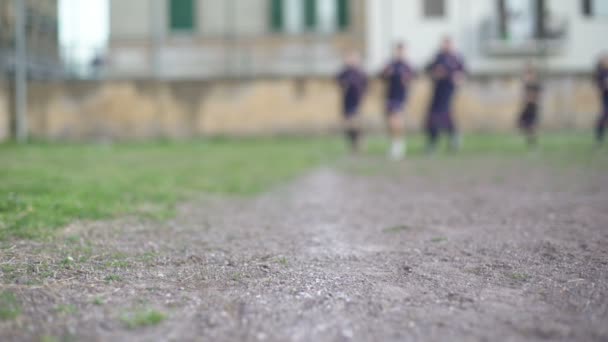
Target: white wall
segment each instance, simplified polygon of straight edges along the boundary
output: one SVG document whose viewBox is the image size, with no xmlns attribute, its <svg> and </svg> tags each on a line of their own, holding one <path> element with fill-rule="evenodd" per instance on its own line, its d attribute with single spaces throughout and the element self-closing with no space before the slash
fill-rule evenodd
<svg viewBox="0 0 608 342">
<path fill-rule="evenodd" d="M 408 43 L 410 58 L 413 64 L 419 67 L 425 65 L 435 52 L 442 37 L 448 34 L 452 36 L 459 50 L 465 57 L 469 68 L 474 72 L 495 72 L 518 71 L 529 58 L 497 57 L 486 56 L 481 50 L 480 37 L 481 24 L 484 20 L 494 15 L 496 3 L 492 0 L 447 0 L 447 16 L 441 19 L 433 19 L 423 18 L 422 9 L 422 0 L 388 0 L 376 1 L 372 0 L 367 3 L 369 18 L 367 32 L 368 49 L 367 53 L 369 70 L 377 71 L 390 56 L 390 47 L 397 40 L 402 40 Z M 598 18 L 585 18 L 582 13 L 581 0 L 548 0 L 548 9 L 557 16 L 566 16 L 570 26 L 565 48 L 560 54 L 549 58 L 548 64 L 552 70 L 560 72 L 575 72 L 588 71 L 602 50 L 608 49 L 607 37 L 608 33 L 608 17 Z"/>
<path fill-rule="evenodd" d="M 135 39 L 148 37 L 151 30 L 150 20 L 151 14 L 151 4 L 153 0 L 110 0 L 110 39 Z"/>
</svg>

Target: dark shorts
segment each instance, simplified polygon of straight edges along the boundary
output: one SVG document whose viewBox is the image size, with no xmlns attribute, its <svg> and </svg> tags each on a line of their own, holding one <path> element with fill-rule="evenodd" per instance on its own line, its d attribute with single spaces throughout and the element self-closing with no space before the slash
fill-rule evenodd
<svg viewBox="0 0 608 342">
<path fill-rule="evenodd" d="M 427 130 L 442 130 L 453 131 L 455 127 L 452 117 L 451 113 L 447 112 L 434 112 L 427 115 L 426 126 Z"/>
<path fill-rule="evenodd" d="M 353 106 L 355 107 L 348 106 L 350 107 L 345 107 L 343 110 L 343 117 L 347 119 L 351 118 L 355 116 L 359 113 L 359 107 L 357 106 Z"/>
<path fill-rule="evenodd" d="M 538 106 L 535 104 L 527 104 L 521 114 L 518 122 L 518 126 L 522 129 L 531 129 L 535 128 L 538 122 Z"/>
<path fill-rule="evenodd" d="M 386 115 L 390 116 L 392 115 L 401 113 L 404 109 L 405 105 L 405 100 L 403 99 L 387 99 L 386 104 L 385 111 L 386 109 Z"/>
</svg>

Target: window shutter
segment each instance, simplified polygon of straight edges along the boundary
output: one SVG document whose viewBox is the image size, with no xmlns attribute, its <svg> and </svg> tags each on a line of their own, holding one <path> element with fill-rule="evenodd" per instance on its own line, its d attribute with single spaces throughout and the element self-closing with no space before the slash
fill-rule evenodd
<svg viewBox="0 0 608 342">
<path fill-rule="evenodd" d="M 316 28 L 317 24 L 317 1 L 315 0 L 305 0 L 304 3 L 305 9 L 304 7 L 305 19 L 305 27 L 313 32 Z"/>
<path fill-rule="evenodd" d="M 271 0 L 270 7 L 270 26 L 272 31 L 277 32 L 282 31 L 284 25 L 283 18 L 283 0 Z"/>
<path fill-rule="evenodd" d="M 195 11 L 194 4 L 194 0 L 170 0 L 170 25 L 172 30 L 194 30 L 194 17 Z"/>
<path fill-rule="evenodd" d="M 339 30 L 343 31 L 347 30 L 350 24 L 350 4 L 349 0 L 337 0 L 337 18 L 338 26 Z"/>
<path fill-rule="evenodd" d="M 591 17 L 593 14 L 593 7 L 592 0 L 582 0 L 582 7 L 583 15 L 587 17 Z"/>
</svg>

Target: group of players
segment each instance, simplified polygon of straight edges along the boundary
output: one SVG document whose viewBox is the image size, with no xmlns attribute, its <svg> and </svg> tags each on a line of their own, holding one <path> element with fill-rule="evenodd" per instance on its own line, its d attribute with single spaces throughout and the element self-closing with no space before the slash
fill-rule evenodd
<svg viewBox="0 0 608 342">
<path fill-rule="evenodd" d="M 460 147 L 460 139 L 453 116 L 452 105 L 455 92 L 465 79 L 466 71 L 464 61 L 455 50 L 452 40 L 448 37 L 443 39 L 439 51 L 425 69 L 426 74 L 433 80 L 433 90 L 425 122 L 425 129 L 428 140 L 427 152 L 431 153 L 435 151 L 441 134 L 445 133 L 449 136 L 450 149 L 457 151 Z M 401 42 L 395 46 L 394 55 L 380 74 L 385 83 L 385 108 L 387 127 L 391 140 L 389 155 L 391 159 L 399 160 L 404 157 L 407 149 L 404 133 L 404 122 L 403 117 L 408 98 L 410 83 L 418 75 L 407 59 L 405 46 Z M 347 55 L 345 68 L 336 77 L 342 92 L 343 112 L 346 137 L 353 151 L 358 151 L 361 146 L 361 130 L 359 116 L 360 106 L 367 90 L 368 78 L 361 66 L 359 55 L 354 52 Z M 536 144 L 539 104 L 542 89 L 538 71 L 530 64 L 525 70 L 523 78 L 524 88 L 524 97 L 522 109 L 518 122 L 518 126 L 532 147 Z M 603 142 L 608 124 L 608 55 L 603 55 L 598 64 L 595 77 L 602 101 L 602 112 L 597 123 L 596 137 L 598 144 Z"/>
</svg>

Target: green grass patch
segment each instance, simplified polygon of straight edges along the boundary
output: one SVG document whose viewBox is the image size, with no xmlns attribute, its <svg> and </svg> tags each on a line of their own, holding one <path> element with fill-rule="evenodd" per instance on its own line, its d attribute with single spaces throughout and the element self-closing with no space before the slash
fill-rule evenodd
<svg viewBox="0 0 608 342">
<path fill-rule="evenodd" d="M 385 233 L 398 233 L 410 230 L 411 229 L 413 229 L 409 226 L 405 225 L 398 225 L 394 226 L 388 227 L 382 230 Z"/>
<path fill-rule="evenodd" d="M 104 303 L 103 299 L 101 297 L 97 297 L 93 299 L 92 304 L 96 306 L 102 306 Z"/>
<path fill-rule="evenodd" d="M 74 305 L 67 304 L 69 305 L 61 304 L 63 305 L 58 305 L 55 309 L 56 312 L 61 315 L 74 315 L 78 313 L 78 308 Z"/>
<path fill-rule="evenodd" d="M 37 143 L 21 146 L 13 144 L 0 145 L 0 240 L 12 238 L 45 238 L 51 236 L 56 229 L 76 220 L 104 219 L 126 214 L 135 214 L 156 219 L 171 217 L 176 202 L 203 192 L 245 195 L 257 193 L 278 183 L 286 181 L 306 170 L 341 154 L 344 149 L 338 140 L 318 139 L 275 139 L 219 140 L 183 142 L 124 143 L 112 145 L 82 144 L 49 144 Z M 67 238 L 76 242 L 77 236 Z"/>
<path fill-rule="evenodd" d="M 510 278 L 515 281 L 522 282 L 524 282 L 531 278 L 530 277 L 530 276 L 524 273 L 514 272 L 509 274 L 508 273 L 509 278 Z"/>
<path fill-rule="evenodd" d="M 4 321 L 13 320 L 17 318 L 21 313 L 21 307 L 18 302 L 16 297 L 13 293 L 8 291 L 0 292 L 0 320 Z"/>
<path fill-rule="evenodd" d="M 167 318 L 166 314 L 156 310 L 144 309 L 146 310 L 139 310 L 131 312 L 125 313 L 121 315 L 120 319 L 125 326 L 129 329 L 135 329 L 144 327 L 155 326 L 163 322 Z"/>
<path fill-rule="evenodd" d="M 118 282 L 122 281 L 122 277 L 118 276 L 120 275 L 113 274 L 109 274 L 111 275 L 107 275 L 104 279 L 107 283 L 111 283 Z"/>
<path fill-rule="evenodd" d="M 27 145 L 3 144 L 0 148 L 0 241 L 18 238 L 37 239 L 51 237 L 56 230 L 75 220 L 89 220 L 104 219 L 130 214 L 155 219 L 164 219 L 173 215 L 175 203 L 201 193 L 218 193 L 242 195 L 254 194 L 291 179 L 306 170 L 345 154 L 344 143 L 339 139 L 268 138 L 233 140 L 220 139 L 183 142 L 122 143 L 110 145 L 84 144 L 35 143 Z M 517 158 L 532 163 L 548 164 L 556 168 L 571 166 L 608 169 L 608 146 L 600 150 L 593 148 L 592 134 L 569 133 L 565 134 L 542 134 L 537 151 L 529 151 L 523 139 L 517 135 L 464 135 L 462 151 L 450 154 L 443 145 L 432 159 L 424 154 L 424 136 L 415 135 L 408 138 L 409 151 L 408 158 L 416 172 L 435 176 L 437 170 L 470 166 L 471 160 L 497 164 Z M 355 160 L 346 169 L 369 175 L 392 173 L 403 174 L 401 169 L 388 167 L 386 162 L 362 163 Z M 388 146 L 388 139 L 384 137 L 371 137 L 368 141 L 368 155 L 384 159 Z M 77 244 L 79 236 L 68 236 L 67 240 Z"/>
</svg>

